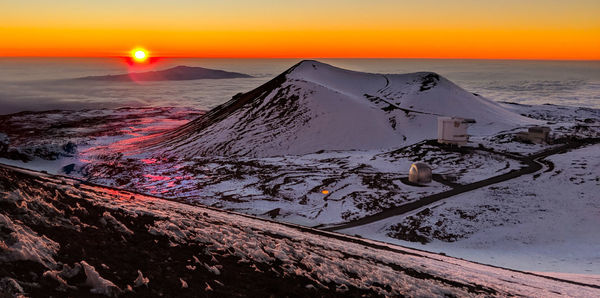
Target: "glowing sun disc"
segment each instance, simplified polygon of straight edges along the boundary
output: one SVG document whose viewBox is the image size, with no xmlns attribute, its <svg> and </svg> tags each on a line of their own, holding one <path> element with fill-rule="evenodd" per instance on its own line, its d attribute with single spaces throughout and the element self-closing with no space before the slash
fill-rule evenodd
<svg viewBox="0 0 600 298">
<path fill-rule="evenodd" d="M 132 51 L 132 58 L 137 61 L 140 62 L 144 61 L 148 58 L 148 54 L 146 50 L 140 49 L 136 49 Z"/>
</svg>

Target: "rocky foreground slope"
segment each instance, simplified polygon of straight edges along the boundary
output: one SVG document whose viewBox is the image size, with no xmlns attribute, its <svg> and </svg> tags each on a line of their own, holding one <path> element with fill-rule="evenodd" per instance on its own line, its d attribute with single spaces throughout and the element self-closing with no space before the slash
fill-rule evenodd
<svg viewBox="0 0 600 298">
<path fill-rule="evenodd" d="M 204 116 L 173 132 L 151 140 L 143 148 L 154 147 L 156 151 L 181 157 L 204 156 L 270 156 L 313 153 L 322 150 L 378 149 L 405 146 L 437 136 L 437 116 L 458 116 L 476 120 L 470 133 L 489 134 L 521 125 L 537 122 L 508 110 L 494 102 L 466 91 L 436 73 L 426 72 L 387 75 L 357 72 L 338 68 L 316 61 L 307 60 L 299 63 L 267 83 L 249 92 L 235 96 L 232 100 L 210 111 Z"/>
<path fill-rule="evenodd" d="M 271 222 L 249 216 L 198 206 L 191 206 L 157 198 L 84 183 L 72 179 L 1 166 L 0 174 L 0 293 L 9 296 L 85 296 L 89 295 L 124 296 L 263 296 L 267 294 L 299 296 L 378 296 L 382 295 L 437 296 L 575 296 L 590 297 L 600 295 L 600 287 L 473 263 L 440 255 L 287 224 Z"/>
</svg>

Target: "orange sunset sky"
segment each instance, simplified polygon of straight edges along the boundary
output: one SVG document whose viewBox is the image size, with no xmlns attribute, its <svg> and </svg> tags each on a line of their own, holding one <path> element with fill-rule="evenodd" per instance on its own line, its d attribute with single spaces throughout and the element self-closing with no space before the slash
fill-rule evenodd
<svg viewBox="0 0 600 298">
<path fill-rule="evenodd" d="M 537 0 L 507 0 L 501 1 L 447 0 L 395 1 L 381 0 L 363 1 L 353 0 L 251 1 L 231 0 L 209 1 L 174 0 L 168 1 L 141 0 L 118 1 L 31 0 L 27 1 L 0 1 L 0 56 L 126 56 L 132 48 L 140 46 L 148 49 L 153 56 L 174 57 L 377 57 L 424 58 L 541 59 L 565 59 L 600 60 L 600 0 L 545 1 Z"/>
</svg>

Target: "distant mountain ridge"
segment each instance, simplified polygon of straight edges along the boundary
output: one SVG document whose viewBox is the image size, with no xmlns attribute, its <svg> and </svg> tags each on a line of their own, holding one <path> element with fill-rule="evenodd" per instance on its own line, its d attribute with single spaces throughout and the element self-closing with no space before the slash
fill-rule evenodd
<svg viewBox="0 0 600 298">
<path fill-rule="evenodd" d="M 243 156 L 269 156 L 303 154 L 326 150 L 360 150 L 389 148 L 409 145 L 423 140 L 436 138 L 437 126 L 437 116 L 458 116 L 477 120 L 473 131 L 480 133 L 496 132 L 520 125 L 535 123 L 535 121 L 507 110 L 494 102 L 466 91 L 438 74 L 427 72 L 404 74 L 375 74 L 350 71 L 312 60 L 306 60 L 297 64 L 275 78 L 252 91 L 234 96 L 231 100 L 210 111 L 202 117 L 166 134 L 146 142 L 150 149 L 169 155 L 191 157 L 200 155 Z"/>
<path fill-rule="evenodd" d="M 94 76 L 79 78 L 85 80 L 112 81 L 174 81 L 187 80 L 210 79 L 248 78 L 253 77 L 246 74 L 206 68 L 201 67 L 177 66 L 165 70 L 142 72 L 137 72 L 126 74 Z"/>
</svg>

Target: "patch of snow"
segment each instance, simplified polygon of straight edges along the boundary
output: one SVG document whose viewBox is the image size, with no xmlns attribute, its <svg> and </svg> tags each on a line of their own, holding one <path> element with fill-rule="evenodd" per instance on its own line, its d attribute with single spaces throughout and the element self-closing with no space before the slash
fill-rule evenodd
<svg viewBox="0 0 600 298">
<path fill-rule="evenodd" d="M 207 292 L 212 291 L 213 291 L 212 287 L 207 283 L 209 282 L 205 282 L 205 286 L 206 286 L 204 290 Z"/>
<path fill-rule="evenodd" d="M 110 281 L 101 277 L 99 273 L 95 269 L 95 268 L 84 261 L 79 262 L 82 266 L 86 275 L 85 285 L 91 286 L 90 293 L 103 295 L 111 297 L 116 297 L 122 292 L 120 288 Z"/>
<path fill-rule="evenodd" d="M 135 278 L 133 287 L 147 286 L 149 282 L 149 278 L 144 277 L 141 271 L 139 269 L 138 271 L 138 275 L 136 279 Z"/>
<path fill-rule="evenodd" d="M 572 273 L 550 272 L 531 272 L 533 273 L 546 276 L 567 280 L 569 280 L 586 284 L 590 284 L 600 286 L 600 274 L 578 274 Z"/>
<path fill-rule="evenodd" d="M 43 273 L 44 277 L 53 279 L 59 283 L 57 290 L 62 291 L 69 289 L 76 289 L 76 287 L 72 285 L 69 285 L 66 279 L 69 279 L 77 275 L 81 271 L 82 267 L 79 263 L 75 263 L 72 268 L 66 264 L 64 264 L 62 270 L 49 270 Z"/>
<path fill-rule="evenodd" d="M 58 243 L 44 236 L 40 236 L 28 227 L 17 222 L 13 222 L 8 216 L 0 213 L 0 228 L 3 232 L 0 236 L 0 261 L 4 261 L 27 260 L 37 262 L 49 268 L 53 268 L 57 265 L 54 257 L 57 253 L 60 247 Z"/>
<path fill-rule="evenodd" d="M 0 279 L 0 293 L 4 297 L 13 297 L 20 298 L 25 297 L 23 288 L 21 286 L 18 281 L 12 278 L 6 277 L 4 277 Z"/>
<path fill-rule="evenodd" d="M 131 235 L 133 235 L 133 231 L 132 231 L 110 214 L 111 213 L 107 211 L 103 213 L 103 219 L 104 219 L 109 223 L 110 223 L 113 228 L 118 231 L 124 234 Z"/>
<path fill-rule="evenodd" d="M 213 274 L 218 275 L 220 275 L 221 272 L 220 271 L 216 266 L 211 266 L 205 263 L 203 263 L 204 266 L 206 270 L 207 270 Z"/>
</svg>

